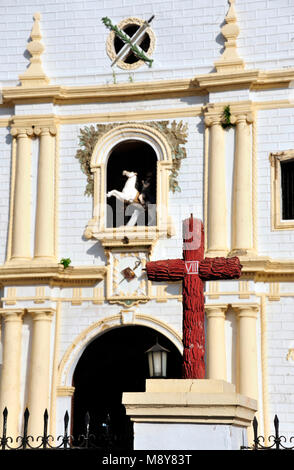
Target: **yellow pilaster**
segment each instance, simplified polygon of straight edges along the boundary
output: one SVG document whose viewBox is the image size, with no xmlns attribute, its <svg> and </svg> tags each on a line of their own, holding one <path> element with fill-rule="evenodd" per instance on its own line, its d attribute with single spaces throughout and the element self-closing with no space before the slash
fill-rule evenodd
<svg viewBox="0 0 294 470">
<path fill-rule="evenodd" d="M 208 181 L 208 208 L 207 213 L 208 221 L 207 248 L 208 254 L 212 256 L 221 256 L 226 254 L 228 250 L 227 231 L 227 209 L 226 188 L 225 165 L 225 150 L 224 131 L 221 125 L 221 116 L 211 116 L 207 115 L 205 118 L 205 124 L 210 127 L 209 136 L 209 142 Z"/>
<path fill-rule="evenodd" d="M 232 305 L 232 306 L 238 316 L 239 324 L 239 330 L 238 334 L 239 342 L 239 393 L 246 396 L 254 399 L 258 401 L 258 369 L 257 346 L 257 335 L 256 328 L 257 314 L 260 306 L 247 304 Z M 252 445 L 253 437 L 252 427 L 248 427 L 248 440 Z"/>
<path fill-rule="evenodd" d="M 232 117 L 232 122 L 236 122 L 236 139 L 234 161 L 233 203 L 232 238 L 232 252 L 242 250 L 249 252 L 253 250 L 252 205 L 252 151 L 251 132 L 250 125 L 253 121 L 253 115 L 249 113 L 247 114 L 240 114 Z"/>
<path fill-rule="evenodd" d="M 0 428 L 2 433 L 2 427 L 3 411 L 6 406 L 8 411 L 7 435 L 15 439 L 19 434 L 18 423 L 19 425 L 20 401 L 20 388 L 21 366 L 21 346 L 23 317 L 24 311 L 21 309 L 12 309 L 10 310 L 1 310 L 0 313 L 3 317 L 4 321 L 4 332 L 3 355 L 3 366 L 1 376 L 0 399 Z"/>
<path fill-rule="evenodd" d="M 55 251 L 54 246 L 55 229 L 54 224 L 54 194 L 55 196 L 54 179 L 55 151 L 55 137 L 56 131 L 55 127 L 43 127 L 34 129 L 35 134 L 40 136 L 38 171 L 37 200 L 35 236 L 34 261 L 54 261 L 54 255 Z"/>
<path fill-rule="evenodd" d="M 28 389 L 28 401 L 27 405 L 30 413 L 29 424 L 29 434 L 35 436 L 42 435 L 43 431 L 43 417 L 45 409 L 49 409 L 50 360 L 51 326 L 52 319 L 54 312 L 52 309 L 27 309 L 32 316 L 33 322 L 32 343 L 30 361 L 30 371 Z"/>
<path fill-rule="evenodd" d="M 16 168 L 14 194 L 13 220 L 12 233 L 11 261 L 16 262 L 26 261 L 31 259 L 31 178 L 31 140 L 30 138 L 33 134 L 33 128 L 11 128 L 11 134 L 17 139 L 16 162 Z"/>
<path fill-rule="evenodd" d="M 207 379 L 226 380 L 227 379 L 226 360 L 226 351 L 225 328 L 225 312 L 228 307 L 221 305 L 206 305 L 205 309 L 207 320 Z"/>
<path fill-rule="evenodd" d="M 257 313 L 260 308 L 256 305 L 248 305 L 244 304 L 244 306 L 240 304 L 241 305 L 232 305 L 233 309 L 237 312 L 239 321 L 239 367 L 240 371 L 239 382 L 239 392 L 244 395 L 248 396 L 257 400 L 258 396 L 258 385 L 257 362 L 257 338 L 256 327 Z"/>
</svg>

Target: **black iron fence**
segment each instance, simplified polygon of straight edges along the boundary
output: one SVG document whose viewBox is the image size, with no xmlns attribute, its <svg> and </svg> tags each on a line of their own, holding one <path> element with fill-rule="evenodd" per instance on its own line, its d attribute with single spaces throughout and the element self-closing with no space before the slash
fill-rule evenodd
<svg viewBox="0 0 294 470">
<path fill-rule="evenodd" d="M 48 412 L 46 408 L 44 415 L 43 434 L 37 437 L 28 434 L 28 427 L 30 414 L 27 407 L 24 413 L 23 430 L 23 434 L 14 439 L 7 435 L 8 411 L 6 407 L 3 412 L 3 417 L 2 436 L 0 436 L 0 450 L 23 450 L 28 449 L 32 450 L 43 449 L 52 449 L 56 450 L 67 449 L 94 449 L 104 451 L 111 451 L 115 447 L 113 442 L 109 414 L 105 421 L 98 430 L 97 434 L 90 433 L 90 416 L 88 411 L 85 416 L 84 432 L 77 437 L 72 436 L 69 432 L 69 416 L 67 410 L 64 416 L 64 429 L 63 434 L 54 438 L 48 431 Z"/>
<path fill-rule="evenodd" d="M 0 436 L 0 450 L 38 450 L 51 449 L 55 450 L 84 449 L 91 449 L 106 452 L 122 450 L 116 442 L 111 430 L 111 424 L 109 414 L 96 433 L 97 434 L 90 433 L 90 416 L 88 412 L 85 414 L 84 427 L 84 433 L 80 434 L 77 438 L 70 434 L 69 429 L 69 416 L 67 410 L 64 416 L 64 427 L 63 434 L 54 438 L 48 431 L 48 412 L 46 408 L 43 418 L 43 434 L 36 437 L 28 434 L 28 427 L 30 414 L 27 407 L 24 413 L 23 430 L 23 434 L 14 439 L 7 435 L 8 411 L 6 407 L 3 412 L 3 417 L 2 436 Z M 264 436 L 258 435 L 258 422 L 255 416 L 252 424 L 253 426 L 254 437 L 252 446 L 241 446 L 241 450 L 294 450 L 294 436 L 287 439 L 284 435 L 280 435 L 278 418 L 275 414 L 274 423 L 274 434 L 268 437 L 268 444 L 265 445 L 266 440 Z"/>
<path fill-rule="evenodd" d="M 241 449 L 250 450 L 294 450 L 294 436 L 288 438 L 288 444 L 287 439 L 284 435 L 280 435 L 279 424 L 279 420 L 276 414 L 274 420 L 274 435 L 270 435 L 267 440 L 269 442 L 265 445 L 266 441 L 265 437 L 258 434 L 258 422 L 255 416 L 252 423 L 253 427 L 254 435 L 253 445 L 248 447 L 242 445 Z M 293 445 L 290 444 L 293 442 Z"/>
</svg>

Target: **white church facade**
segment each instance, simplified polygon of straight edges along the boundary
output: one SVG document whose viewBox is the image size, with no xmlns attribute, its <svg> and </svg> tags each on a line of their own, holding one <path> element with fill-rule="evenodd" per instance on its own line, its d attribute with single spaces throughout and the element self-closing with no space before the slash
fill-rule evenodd
<svg viewBox="0 0 294 470">
<path fill-rule="evenodd" d="M 169 436 L 169 423 L 175 424 L 186 442 L 178 444 L 180 449 L 194 448 L 199 429 L 216 422 L 224 434 L 229 426 L 242 432 L 233 436 L 238 445 L 252 440 L 251 421 L 256 414 L 261 434 L 272 435 L 274 414 L 279 416 L 281 432 L 286 436 L 294 435 L 294 197 L 294 10 L 291 0 L 180 0 L 59 1 L 23 0 L 0 5 L 3 24 L 1 29 L 0 180 L 0 437 L 3 408 L 8 407 L 8 434 L 15 438 L 22 433 L 24 409 L 30 410 L 29 433 L 42 435 L 44 409 L 48 410 L 50 435 L 62 434 L 64 413 L 68 411 L 72 433 L 80 433 L 83 413 L 89 411 L 98 427 L 109 414 L 115 431 L 126 448 L 155 448 L 148 429 Z M 203 383 L 180 382 L 182 354 L 182 282 L 150 282 L 145 270 L 147 261 L 182 258 L 182 222 L 192 214 L 203 221 L 205 257 L 239 257 L 243 269 L 240 279 L 205 282 L 205 353 L 206 375 Z M 148 363 L 145 352 L 157 341 L 168 350 L 167 379 L 148 382 Z"/>
</svg>

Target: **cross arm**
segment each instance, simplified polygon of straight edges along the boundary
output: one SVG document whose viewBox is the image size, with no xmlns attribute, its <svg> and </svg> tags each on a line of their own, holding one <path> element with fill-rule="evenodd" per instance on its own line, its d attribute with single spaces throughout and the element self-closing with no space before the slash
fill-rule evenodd
<svg viewBox="0 0 294 470">
<path fill-rule="evenodd" d="M 199 277 L 204 281 L 215 280 L 236 279 L 240 278 L 242 266 L 238 257 L 227 258 L 221 257 L 217 257 L 215 258 L 206 258 L 202 260 L 199 264 Z"/>
<path fill-rule="evenodd" d="M 168 260 L 151 261 L 146 263 L 146 268 L 147 276 L 149 280 L 158 282 L 163 281 L 180 281 L 184 279 L 185 273 L 185 264 L 184 260 L 180 259 L 166 259 Z"/>
</svg>

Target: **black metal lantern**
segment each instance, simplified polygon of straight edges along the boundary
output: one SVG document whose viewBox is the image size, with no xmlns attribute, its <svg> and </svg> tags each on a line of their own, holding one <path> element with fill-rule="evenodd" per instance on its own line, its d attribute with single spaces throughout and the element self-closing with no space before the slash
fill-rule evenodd
<svg viewBox="0 0 294 470">
<path fill-rule="evenodd" d="M 156 344 L 145 352 L 148 356 L 149 372 L 151 378 L 166 378 L 167 366 L 167 356 L 170 351 L 162 346 L 158 343 L 158 339 L 156 339 Z"/>
</svg>

